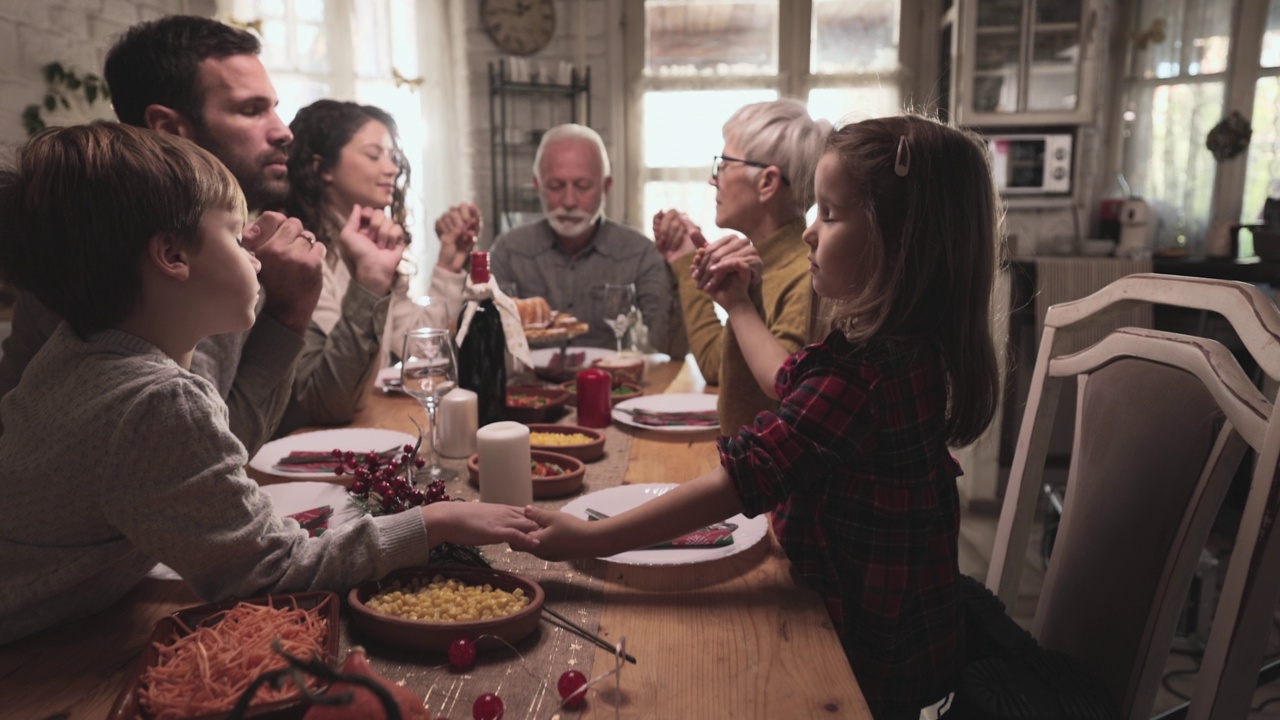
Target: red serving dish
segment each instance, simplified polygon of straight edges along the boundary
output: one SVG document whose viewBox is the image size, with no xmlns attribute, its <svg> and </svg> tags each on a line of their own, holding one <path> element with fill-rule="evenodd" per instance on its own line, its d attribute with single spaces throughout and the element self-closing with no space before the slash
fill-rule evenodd
<svg viewBox="0 0 1280 720">
<path fill-rule="evenodd" d="M 127 682 L 120 692 L 108 716 L 108 720 L 147 720 L 151 716 L 140 707 L 138 696 L 143 672 L 158 661 L 157 643 L 162 646 L 188 634 L 220 613 L 233 608 L 240 602 L 284 608 L 296 607 L 307 610 L 319 607 L 326 622 L 328 631 L 321 644 L 324 649 L 324 663 L 336 669 L 339 641 L 339 598 L 335 593 L 324 591 L 272 595 L 244 600 L 231 600 L 179 610 L 157 622 L 152 634 Z M 302 718 L 310 704 L 299 696 L 291 699 L 251 705 L 243 717 L 261 720 L 291 720 Z M 226 713 L 193 716 L 188 720 L 215 720 L 225 717 Z M 326 681 L 320 681 L 316 692 L 323 692 L 330 684 Z"/>
<path fill-rule="evenodd" d="M 361 636 L 390 645 L 411 650 L 444 653 L 455 639 L 462 638 L 473 640 L 478 648 L 505 647 L 502 642 L 514 644 L 531 634 L 538 628 L 545 595 L 541 586 L 532 580 L 510 573 L 493 569 L 461 566 L 410 568 L 392 572 L 381 580 L 362 583 L 347 593 L 352 623 Z M 430 579 L 437 575 L 456 579 L 468 585 L 488 584 L 494 588 L 511 592 L 518 588 L 531 600 L 526 607 L 510 615 L 485 620 L 453 622 L 410 620 L 375 611 L 364 604 L 369 598 L 387 589 L 396 581 L 407 583 L 416 578 Z"/>
</svg>

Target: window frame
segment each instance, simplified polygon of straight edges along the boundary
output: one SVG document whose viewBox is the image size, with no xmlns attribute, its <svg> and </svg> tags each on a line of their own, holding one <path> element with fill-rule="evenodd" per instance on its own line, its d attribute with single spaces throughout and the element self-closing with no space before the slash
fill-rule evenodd
<svg viewBox="0 0 1280 720">
<path fill-rule="evenodd" d="M 1117 98 L 1122 101 L 1113 114 L 1109 134 L 1111 138 L 1110 177 L 1125 172 L 1124 102 L 1138 87 L 1145 91 L 1161 85 L 1218 82 L 1223 83 L 1223 104 L 1220 115 L 1225 118 L 1234 110 L 1252 122 L 1257 81 L 1264 76 L 1280 76 L 1280 68 L 1261 68 L 1260 63 L 1261 49 L 1271 0 L 1231 0 L 1230 46 L 1227 55 L 1227 66 L 1223 72 L 1192 76 L 1182 75 L 1171 78 L 1143 78 L 1132 75 L 1132 64 L 1127 56 L 1117 91 Z M 1212 232 L 1212 228 L 1241 223 L 1249 152 L 1243 152 L 1233 158 L 1216 163 L 1210 193 L 1210 210 L 1204 232 Z M 1138 28 L 1142 15 L 1142 2 L 1130 3 L 1122 22 L 1117 23 L 1116 35 L 1127 43 L 1130 32 Z M 1208 237 L 1188 238 L 1203 247 Z"/>
<path fill-rule="evenodd" d="M 627 188 L 623 221 L 637 227 L 647 227 L 650 219 L 642 217 L 646 181 L 664 179 L 661 168 L 651 172 L 644 164 L 643 141 L 643 97 L 649 91 L 761 89 L 776 90 L 781 98 L 792 97 L 807 101 L 811 89 L 860 85 L 885 81 L 889 74 L 880 72 L 815 74 L 810 71 L 813 0 L 779 0 L 778 29 L 778 69 L 776 75 L 732 77 L 661 77 L 644 75 L 646 35 L 644 0 L 623 0 L 625 113 L 625 154 L 623 187 Z M 898 67 L 894 75 L 903 107 L 910 106 L 920 77 L 930 74 L 918 72 L 923 59 L 921 38 L 926 24 L 922 19 L 931 15 L 938 0 L 899 0 Z M 721 148 L 708 148 L 706 176 L 710 177 L 709 158 Z"/>
</svg>

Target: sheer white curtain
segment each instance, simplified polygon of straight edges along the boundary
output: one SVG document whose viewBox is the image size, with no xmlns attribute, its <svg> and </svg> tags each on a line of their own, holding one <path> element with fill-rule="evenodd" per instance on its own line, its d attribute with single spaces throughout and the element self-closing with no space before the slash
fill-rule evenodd
<svg viewBox="0 0 1280 720">
<path fill-rule="evenodd" d="M 462 129 L 470 126 L 465 49 L 465 0 L 357 0 L 219 0 L 219 14 L 223 20 L 252 27 L 263 39 L 262 57 L 280 97 L 280 116 L 288 123 L 299 109 L 323 97 L 378 106 L 393 115 L 399 127 L 401 142 L 410 163 L 409 231 L 413 234 L 412 255 L 417 268 L 410 293 L 424 294 L 440 247 L 433 230 L 434 219 L 449 206 L 463 200 L 474 200 L 470 135 Z"/>
<path fill-rule="evenodd" d="M 1156 243 L 1158 248 L 1186 246 L 1202 237 L 1209 221 L 1216 164 L 1204 145 L 1207 132 L 1222 118 L 1230 36 L 1230 13 L 1204 0 L 1142 0 L 1137 12 L 1136 26 L 1141 29 L 1131 42 L 1129 76 L 1124 114 L 1124 172 L 1133 192 L 1156 204 L 1161 223 Z"/>
</svg>

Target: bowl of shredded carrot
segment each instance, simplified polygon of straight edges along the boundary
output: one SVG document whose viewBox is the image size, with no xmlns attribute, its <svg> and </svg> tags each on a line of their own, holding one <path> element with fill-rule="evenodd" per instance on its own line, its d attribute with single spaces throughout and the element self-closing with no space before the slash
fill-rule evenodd
<svg viewBox="0 0 1280 720">
<path fill-rule="evenodd" d="M 392 572 L 380 580 L 363 583 L 350 590 L 347 597 L 352 626 L 362 641 L 373 641 L 415 651 L 445 653 L 452 642 L 460 638 L 472 640 L 479 650 L 519 643 L 537 630 L 545 597 L 542 587 L 533 580 L 496 569 L 458 565 L 408 568 Z"/>
<path fill-rule="evenodd" d="M 228 601 L 181 610 L 158 621 L 131 677 L 116 699 L 108 720 L 167 720 L 179 718 L 199 720 L 225 717 L 260 674 L 286 666 L 287 661 L 272 648 L 277 638 L 281 650 L 302 660 L 314 659 L 336 668 L 339 636 L 339 597 L 330 591 L 271 595 L 242 601 Z M 256 691 L 244 717 L 274 720 L 301 717 L 308 704 L 291 679 L 278 688 L 265 684 Z M 321 693 L 330 683 L 307 675 L 307 690 Z"/>
</svg>

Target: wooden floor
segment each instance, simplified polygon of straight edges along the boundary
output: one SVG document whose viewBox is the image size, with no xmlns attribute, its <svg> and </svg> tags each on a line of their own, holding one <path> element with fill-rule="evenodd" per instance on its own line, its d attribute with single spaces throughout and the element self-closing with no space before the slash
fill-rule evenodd
<svg viewBox="0 0 1280 720">
<path fill-rule="evenodd" d="M 996 530 L 996 517 L 968 512 L 961 519 L 959 567 L 964 574 L 984 581 L 989 563 Z M 1044 576 L 1044 566 L 1039 553 L 1043 527 L 1038 523 L 1034 528 L 1021 581 L 1018 599 L 1011 611 L 1012 618 L 1025 628 L 1029 629 Z M 1170 654 L 1163 686 L 1157 696 L 1154 715 L 1181 704 L 1193 686 L 1198 661 L 1194 654 L 1176 651 Z M 1253 697 L 1251 719 L 1280 718 L 1280 679 L 1258 689 Z M 1280 613 L 1271 629 L 1271 639 L 1268 649 L 1268 660 L 1280 655 Z"/>
</svg>

